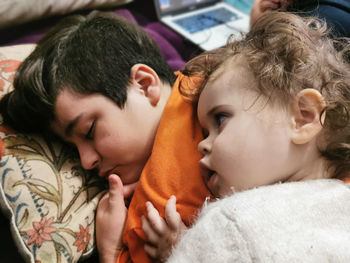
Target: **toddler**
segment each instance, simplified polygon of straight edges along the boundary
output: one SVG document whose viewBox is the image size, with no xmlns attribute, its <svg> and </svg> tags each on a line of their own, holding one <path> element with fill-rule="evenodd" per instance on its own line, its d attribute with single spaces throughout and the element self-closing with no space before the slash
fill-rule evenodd
<svg viewBox="0 0 350 263">
<path fill-rule="evenodd" d="M 319 262 L 327 258 L 333 262 L 350 262 L 350 253 L 345 244 L 350 244 L 350 188 L 341 180 L 349 176 L 350 169 L 350 88 L 349 41 L 331 40 L 327 35 L 327 27 L 320 21 L 314 18 L 302 18 L 291 13 L 271 12 L 262 16 L 242 40 L 235 41 L 222 48 L 204 53 L 190 61 L 183 71 L 184 75 L 204 75 L 204 81 L 195 89 L 181 91 L 192 98 L 198 98 L 198 119 L 204 130 L 205 139 L 200 142 L 198 148 L 203 156 L 200 163 L 203 179 L 213 196 L 222 200 L 205 205 L 196 224 L 187 231 L 176 210 L 176 197 L 170 197 L 165 209 L 165 220 L 160 216 L 150 201 L 146 203 L 147 216 L 143 218 L 143 229 L 149 241 L 144 250 L 152 257 L 165 262 L 171 254 L 170 262 Z M 170 251 L 179 240 L 173 252 Z"/>
</svg>

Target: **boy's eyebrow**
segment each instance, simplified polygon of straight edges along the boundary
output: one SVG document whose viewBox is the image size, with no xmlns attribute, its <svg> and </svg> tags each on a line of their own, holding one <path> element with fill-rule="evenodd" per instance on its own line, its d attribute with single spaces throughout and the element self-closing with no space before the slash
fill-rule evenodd
<svg viewBox="0 0 350 263">
<path fill-rule="evenodd" d="M 72 135 L 73 131 L 82 115 L 81 113 L 80 115 L 79 115 L 68 123 L 67 127 L 66 127 L 64 132 L 66 137 L 70 137 Z"/>
</svg>

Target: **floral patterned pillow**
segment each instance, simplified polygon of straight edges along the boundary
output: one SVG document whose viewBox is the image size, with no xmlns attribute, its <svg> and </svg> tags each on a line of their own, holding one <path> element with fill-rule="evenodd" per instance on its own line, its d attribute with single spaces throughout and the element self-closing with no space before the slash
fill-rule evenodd
<svg viewBox="0 0 350 263">
<path fill-rule="evenodd" d="M 83 257 L 90 256 L 95 247 L 94 228 L 94 215 L 99 200 L 105 190 L 105 181 L 83 170 L 80 165 L 75 151 L 66 146 L 56 142 L 49 141 L 41 137 L 12 132 L 4 126 L 0 126 L 1 157 L 0 164 L 0 206 L 2 211 L 10 220 L 10 225 L 16 244 L 24 259 L 28 262 L 36 263 L 43 262 L 76 262 Z M 27 44 L 0 48 L 0 96 L 11 90 L 14 74 L 21 62 L 34 48 L 34 44 Z"/>
</svg>

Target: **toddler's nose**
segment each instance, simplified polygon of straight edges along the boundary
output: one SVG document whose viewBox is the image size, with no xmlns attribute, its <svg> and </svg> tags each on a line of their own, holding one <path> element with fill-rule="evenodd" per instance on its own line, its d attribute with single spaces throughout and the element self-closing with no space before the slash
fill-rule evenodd
<svg viewBox="0 0 350 263">
<path fill-rule="evenodd" d="M 209 153 L 210 153 L 211 149 L 211 144 L 208 139 L 207 137 L 206 139 L 202 140 L 198 145 L 198 150 L 201 154 L 205 155 Z"/>
</svg>

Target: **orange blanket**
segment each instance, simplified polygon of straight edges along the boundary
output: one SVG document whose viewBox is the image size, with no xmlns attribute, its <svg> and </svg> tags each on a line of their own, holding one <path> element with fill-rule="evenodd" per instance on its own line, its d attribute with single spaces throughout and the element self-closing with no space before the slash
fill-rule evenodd
<svg viewBox="0 0 350 263">
<path fill-rule="evenodd" d="M 120 254 L 117 262 L 122 263 L 126 262 L 143 263 L 151 262 L 144 250 L 145 238 L 141 226 L 141 216 L 146 214 L 145 204 L 149 199 L 158 210 L 161 216 L 164 216 L 164 211 L 166 203 L 171 195 L 177 196 L 177 209 L 186 225 L 190 225 L 194 220 L 205 199 L 209 194 L 202 180 L 199 170 L 198 162 L 201 156 L 197 149 L 198 144 L 202 139 L 202 133 L 192 104 L 184 100 L 178 89 L 180 84 L 187 86 L 195 84 L 192 80 L 178 72 L 178 77 L 173 89 L 172 93 L 164 110 L 154 143 L 152 154 L 145 167 L 141 176 L 130 205 L 123 240 L 127 247 Z"/>
</svg>

